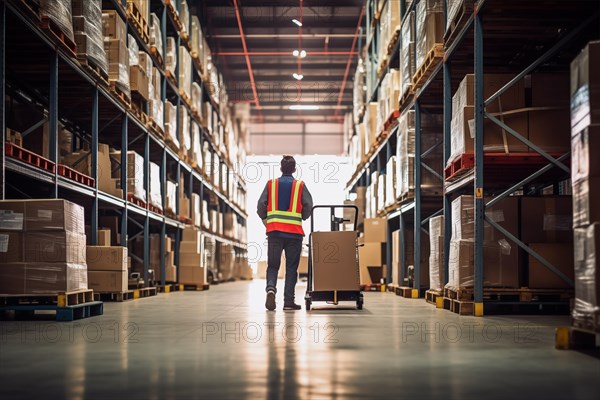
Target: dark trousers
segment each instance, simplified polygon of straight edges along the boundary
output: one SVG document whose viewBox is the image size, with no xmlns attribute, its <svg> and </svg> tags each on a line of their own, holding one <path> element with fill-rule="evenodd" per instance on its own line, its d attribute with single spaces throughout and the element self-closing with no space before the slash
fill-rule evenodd
<svg viewBox="0 0 600 400">
<path fill-rule="evenodd" d="M 297 282 L 298 274 L 298 267 L 300 259 L 302 247 L 302 239 L 292 239 L 276 237 L 268 237 L 268 254 L 267 283 L 266 290 L 276 290 L 278 272 L 280 267 L 282 251 L 285 251 L 286 263 L 285 285 L 284 292 L 284 303 L 293 303 L 295 296 L 295 286 Z"/>
</svg>

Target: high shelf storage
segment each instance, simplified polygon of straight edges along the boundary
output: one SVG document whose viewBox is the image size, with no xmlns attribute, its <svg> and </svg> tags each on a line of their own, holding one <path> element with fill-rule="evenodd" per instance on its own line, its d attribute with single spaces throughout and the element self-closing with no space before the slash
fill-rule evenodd
<svg viewBox="0 0 600 400">
<path fill-rule="evenodd" d="M 485 312 L 569 311 L 568 298 L 573 296 L 573 279 L 561 258 L 551 252 L 569 244 L 569 234 L 562 235 L 560 225 L 572 230 L 572 225 L 558 216 L 534 222 L 528 220 L 532 210 L 548 207 L 541 202 L 547 201 L 570 217 L 571 198 L 570 193 L 569 65 L 588 41 L 598 38 L 599 10 L 596 1 L 557 2 L 545 9 L 541 3 L 516 1 L 470 0 L 437 2 L 425 0 L 399 1 L 401 33 L 394 49 L 377 50 L 380 18 L 390 0 L 367 1 L 366 44 L 360 65 L 365 71 L 364 110 L 377 100 L 383 77 L 376 72 L 382 55 L 387 53 L 391 64 L 403 61 L 403 38 L 410 37 L 419 46 L 417 19 L 419 7 L 425 7 L 443 16 L 443 40 L 427 42 L 425 59 L 410 76 L 409 88 L 400 93 L 398 108 L 400 121 L 410 112 L 414 115 L 414 167 L 412 173 L 414 193 L 407 197 L 396 197 L 393 205 L 380 209 L 379 216 L 388 220 L 387 265 L 392 265 L 392 240 L 400 240 L 400 265 L 399 282 L 393 282 L 391 267 L 387 271 L 387 284 L 405 287 L 409 264 L 415 266 L 407 289 L 399 293 L 407 297 L 423 296 L 427 248 L 428 223 L 435 217 L 443 215 L 444 275 L 437 305 L 461 314 L 481 315 Z M 463 195 L 472 196 L 473 246 L 473 270 L 468 290 L 448 290 L 450 255 L 457 255 L 457 242 L 452 240 L 452 203 Z M 372 172 L 386 173 L 402 128 L 394 122 L 388 121 L 376 130 L 346 189 L 350 193 L 360 186 L 370 186 Z M 508 284 L 484 274 L 484 259 L 491 236 L 514 259 L 516 281 Z M 553 225 L 555 250 L 526 232 L 529 225 L 547 225 Z M 551 289 L 533 285 L 530 266 L 552 276 Z M 442 117 L 443 140 L 429 140 L 428 135 L 434 131 L 426 121 L 433 116 Z M 431 193 L 423 190 L 424 173 L 442 182 L 442 191 Z M 457 131 L 471 133 L 473 150 L 463 148 L 456 153 L 457 143 Z M 517 215 L 514 228 L 494 217 L 495 213 L 507 213 L 506 207 Z M 430 157 L 437 151 L 442 152 L 442 165 L 430 165 Z M 453 100 L 461 100 L 459 92 L 474 97 L 453 107 Z M 362 123 L 368 112 L 360 111 L 354 123 Z M 405 248 L 413 249 L 414 259 L 407 260 Z M 402 33 L 405 27 L 412 27 L 412 37 Z M 573 258 L 567 250 L 562 258 Z M 394 238 L 391 232 L 397 230 L 400 234 Z M 412 236 L 412 246 L 405 241 Z M 509 97 L 517 91 L 516 100 Z M 455 116 L 465 112 L 462 119 Z"/>
<path fill-rule="evenodd" d="M 167 248 L 173 239 L 174 265 L 179 266 L 179 247 L 184 229 L 195 224 L 202 233 L 202 240 L 216 243 L 215 255 L 208 273 L 214 281 L 220 280 L 219 259 L 232 248 L 236 258 L 247 258 L 246 234 L 245 185 L 239 171 L 240 161 L 230 148 L 241 138 L 226 140 L 225 133 L 232 130 L 237 121 L 220 83 L 208 71 L 209 56 L 179 57 L 180 51 L 194 52 L 191 31 L 202 28 L 196 19 L 184 27 L 179 16 L 183 1 L 147 0 L 147 10 L 141 10 L 131 1 L 121 0 L 102 1 L 102 11 L 112 10 L 126 28 L 127 44 L 149 55 L 160 98 L 148 101 L 124 94 L 98 67 L 76 55 L 74 42 L 61 32 L 57 26 L 40 15 L 39 2 L 24 0 L 0 2 L 0 94 L 1 168 L 0 199 L 47 198 L 63 198 L 85 206 L 89 245 L 96 245 L 98 229 L 107 225 L 114 232 L 113 244 L 128 247 L 133 263 L 139 263 L 146 286 L 152 281 L 165 285 Z M 174 106 L 175 120 L 184 112 L 188 117 L 189 124 L 177 124 L 176 138 L 185 137 L 198 146 L 185 151 L 174 146 L 164 125 L 168 112 L 162 108 L 167 100 Z M 89 176 L 61 163 L 64 148 L 84 152 L 74 163 L 89 162 Z M 186 94 L 178 82 L 180 68 L 189 69 L 196 96 Z M 7 128 L 20 131 L 26 144 L 21 147 L 10 141 Z M 150 259 L 152 235 L 157 235 L 159 246 L 159 260 Z M 152 37 L 150 31 L 152 18 L 160 27 L 160 40 Z M 58 142 L 63 128 L 71 133 L 69 143 Z M 167 38 L 175 39 L 175 52 L 169 51 Z M 106 179 L 119 183 L 106 190 Z M 167 67 L 168 62 L 178 65 L 172 72 Z M 227 216 L 228 226 L 223 229 L 223 216 Z M 156 275 L 151 274 L 151 263 L 155 265 Z M 202 220 L 193 222 L 194 213 Z"/>
</svg>

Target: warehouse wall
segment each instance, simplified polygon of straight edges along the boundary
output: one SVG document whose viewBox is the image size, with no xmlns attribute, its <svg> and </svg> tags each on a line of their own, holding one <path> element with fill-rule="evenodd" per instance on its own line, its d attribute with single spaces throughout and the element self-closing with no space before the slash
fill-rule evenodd
<svg viewBox="0 0 600 400">
<path fill-rule="evenodd" d="M 251 124 L 251 150 L 252 154 L 261 155 L 294 153 L 307 154 L 316 154 L 325 155 L 329 154 L 340 155 L 343 153 L 343 125 L 338 123 L 302 122 L 297 123 L 257 123 Z"/>
</svg>

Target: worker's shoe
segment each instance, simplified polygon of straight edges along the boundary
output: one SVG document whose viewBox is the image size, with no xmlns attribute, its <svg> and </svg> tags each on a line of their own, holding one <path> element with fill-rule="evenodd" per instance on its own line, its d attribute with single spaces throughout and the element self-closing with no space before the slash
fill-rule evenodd
<svg viewBox="0 0 600 400">
<path fill-rule="evenodd" d="M 285 303 L 284 306 L 283 310 L 301 310 L 301 306 L 294 303 Z"/>
<path fill-rule="evenodd" d="M 265 306 L 267 310 L 271 311 L 275 310 L 276 306 L 275 297 L 275 292 L 271 290 L 270 289 L 267 293 Z"/>
</svg>

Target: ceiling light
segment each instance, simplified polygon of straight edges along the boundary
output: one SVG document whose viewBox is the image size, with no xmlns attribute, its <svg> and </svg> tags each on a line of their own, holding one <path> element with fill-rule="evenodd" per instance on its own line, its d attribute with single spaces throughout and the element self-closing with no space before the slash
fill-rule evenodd
<svg viewBox="0 0 600 400">
<path fill-rule="evenodd" d="M 307 54 L 305 50 L 302 50 L 300 53 L 300 57 L 303 58 L 305 58 Z"/>
<path fill-rule="evenodd" d="M 293 105 L 288 108 L 291 110 L 318 110 L 321 108 L 317 105 Z"/>
<path fill-rule="evenodd" d="M 304 58 L 308 55 L 307 54 L 305 50 L 295 50 L 292 52 L 293 56 L 297 57 Z"/>
<path fill-rule="evenodd" d="M 298 57 L 300 53 L 299 52 L 298 50 L 294 50 L 292 54 L 294 55 L 292 56 Z"/>
<path fill-rule="evenodd" d="M 292 19 L 292 22 L 296 24 L 297 26 L 301 27 L 304 25 L 301 22 L 296 19 Z"/>
<path fill-rule="evenodd" d="M 303 79 L 303 75 L 297 74 L 298 73 L 293 73 L 293 77 L 297 80 L 299 81 Z"/>
</svg>

